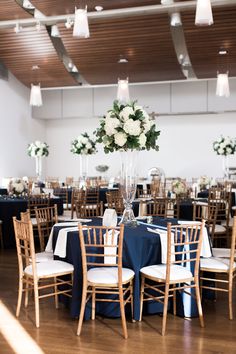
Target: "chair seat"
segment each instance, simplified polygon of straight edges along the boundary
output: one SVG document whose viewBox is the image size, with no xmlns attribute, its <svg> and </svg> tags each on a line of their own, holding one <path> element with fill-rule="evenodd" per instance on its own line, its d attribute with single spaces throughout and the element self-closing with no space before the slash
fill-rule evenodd
<svg viewBox="0 0 236 354">
<path fill-rule="evenodd" d="M 161 264 L 159 265 L 155 265 L 144 267 L 140 270 L 141 273 L 145 275 L 149 276 L 153 278 L 157 278 L 164 281 L 166 280 L 166 266 L 165 264 Z M 192 278 L 193 276 L 192 272 L 185 267 L 180 266 L 173 264 L 175 265 L 171 265 L 170 270 L 170 281 L 186 280 Z"/>
<path fill-rule="evenodd" d="M 118 268 L 116 267 L 97 267 L 89 270 L 88 270 L 87 274 L 87 278 L 90 283 L 103 284 L 118 284 Z M 125 283 L 132 279 L 134 276 L 134 271 L 130 269 L 126 268 L 122 268 L 122 282 Z"/>
<path fill-rule="evenodd" d="M 53 260 L 53 252 L 48 252 L 44 251 L 46 252 L 40 252 L 35 254 L 36 258 L 36 261 L 37 263 L 50 261 Z"/>
<path fill-rule="evenodd" d="M 228 226 L 232 228 L 233 226 L 233 218 L 230 218 L 229 221 Z M 222 225 L 225 226 L 227 225 L 227 221 L 226 220 L 222 222 Z"/>
<path fill-rule="evenodd" d="M 40 277 L 54 275 L 59 275 L 62 273 L 67 273 L 73 272 L 74 268 L 71 264 L 66 262 L 60 261 L 52 261 L 54 260 L 50 261 L 39 263 L 36 264 L 36 268 L 37 276 Z M 24 272 L 28 275 L 33 275 L 32 266 L 33 265 L 30 265 L 25 268 Z"/>
<path fill-rule="evenodd" d="M 200 261 L 200 268 L 202 268 L 210 270 L 219 270 L 225 271 L 229 270 L 230 262 L 230 261 L 231 260 L 222 258 L 216 257 L 212 257 L 208 258 L 201 258 Z M 234 268 L 236 268 L 236 263 L 234 263 Z"/>
<path fill-rule="evenodd" d="M 226 227 L 222 225 L 216 224 L 215 227 L 215 234 L 220 233 L 225 233 L 226 231 Z M 212 228 L 211 225 L 209 228 L 209 229 L 211 233 Z"/>
</svg>

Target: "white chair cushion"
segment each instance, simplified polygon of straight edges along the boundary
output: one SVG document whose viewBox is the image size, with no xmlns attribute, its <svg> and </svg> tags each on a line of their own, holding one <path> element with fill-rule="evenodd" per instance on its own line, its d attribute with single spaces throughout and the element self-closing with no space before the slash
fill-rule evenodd
<svg viewBox="0 0 236 354">
<path fill-rule="evenodd" d="M 228 226 L 230 227 L 233 227 L 233 220 L 235 219 L 232 218 L 230 219 L 229 220 Z M 222 222 L 222 225 L 225 226 L 227 225 L 227 221 L 226 220 Z"/>
<path fill-rule="evenodd" d="M 88 270 L 87 274 L 87 278 L 89 282 L 99 284 L 117 284 L 118 282 L 118 268 L 116 267 L 98 267 Z M 122 268 L 122 282 L 126 282 L 130 280 L 131 280 L 134 275 L 134 271 L 130 269 L 126 268 Z"/>
<path fill-rule="evenodd" d="M 71 264 L 66 262 L 60 261 L 52 261 L 54 260 L 51 261 L 39 263 L 36 263 L 36 268 L 37 276 L 41 277 L 44 276 L 54 275 L 69 272 L 73 272 L 74 268 Z M 33 265 L 30 265 L 25 268 L 24 272 L 29 275 L 33 275 L 32 266 Z"/>
<path fill-rule="evenodd" d="M 36 258 L 36 262 L 38 263 L 41 262 L 45 262 L 53 260 L 53 252 L 39 252 L 41 253 L 37 253 L 35 254 Z"/>
<path fill-rule="evenodd" d="M 34 218 L 29 219 L 31 220 L 33 226 L 36 226 L 37 224 L 37 220 L 38 219 Z"/>
<path fill-rule="evenodd" d="M 170 268 L 170 281 L 184 280 L 187 279 L 192 278 L 193 276 L 192 272 L 185 267 L 173 264 Z M 164 280 L 166 279 L 166 266 L 165 264 L 161 264 L 159 265 L 155 265 L 144 267 L 140 270 L 141 273 L 146 275 L 149 276 Z"/>
<path fill-rule="evenodd" d="M 216 224 L 215 227 L 215 233 L 225 233 L 226 231 L 226 227 L 222 225 Z M 209 228 L 211 233 L 212 227 L 210 226 Z"/>
<path fill-rule="evenodd" d="M 70 218 L 71 216 L 71 210 L 64 210 L 63 212 L 63 216 L 59 216 L 60 219 L 62 219 L 66 217 L 66 218 Z"/>
<path fill-rule="evenodd" d="M 229 264 L 230 260 L 228 259 L 213 257 L 209 257 L 211 258 L 201 258 L 200 261 L 200 268 L 205 268 L 211 270 L 209 269 L 223 270 L 225 271 L 229 270 Z M 236 268 L 236 263 L 234 263 L 234 268 Z"/>
</svg>

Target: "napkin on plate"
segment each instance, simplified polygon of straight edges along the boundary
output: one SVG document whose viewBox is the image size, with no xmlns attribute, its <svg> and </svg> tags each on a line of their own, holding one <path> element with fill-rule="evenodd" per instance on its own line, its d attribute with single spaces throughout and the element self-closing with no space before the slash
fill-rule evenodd
<svg viewBox="0 0 236 354">
<path fill-rule="evenodd" d="M 158 228 L 152 229 L 154 228 L 147 228 L 148 231 L 151 232 L 158 234 L 159 234 L 160 238 L 161 246 L 161 250 L 162 264 L 166 264 L 167 262 L 167 230 L 162 229 Z M 174 248 L 174 236 L 172 233 L 171 240 L 171 262 L 173 262 L 175 261 Z"/>
<path fill-rule="evenodd" d="M 78 227 L 71 227 L 69 228 L 65 228 L 60 230 L 58 234 L 56 245 L 54 252 L 54 255 L 56 255 L 62 258 L 64 258 L 66 257 L 66 253 L 67 237 L 68 232 L 74 231 L 78 231 Z"/>
</svg>

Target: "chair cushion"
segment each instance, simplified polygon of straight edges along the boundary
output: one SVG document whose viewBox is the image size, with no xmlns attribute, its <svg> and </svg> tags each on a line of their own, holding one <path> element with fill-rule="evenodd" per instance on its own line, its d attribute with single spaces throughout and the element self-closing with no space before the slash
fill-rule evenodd
<svg viewBox="0 0 236 354">
<path fill-rule="evenodd" d="M 36 268 L 37 276 L 40 277 L 52 275 L 61 274 L 69 272 L 73 272 L 74 268 L 72 264 L 65 262 L 61 261 L 57 261 L 51 260 L 53 261 L 49 261 L 40 263 L 36 263 Z M 25 268 L 24 272 L 29 275 L 33 275 L 32 266 L 33 265 L 30 265 Z"/>
<path fill-rule="evenodd" d="M 228 224 L 229 227 L 233 227 L 233 220 L 235 219 L 231 218 L 230 217 Z M 226 220 L 222 222 L 222 225 L 225 226 L 227 225 L 227 221 Z"/>
<path fill-rule="evenodd" d="M 88 270 L 87 274 L 87 278 L 89 282 L 99 284 L 117 284 L 118 282 L 118 268 L 116 267 L 98 267 Z M 122 282 L 126 282 L 132 279 L 134 275 L 134 271 L 130 269 L 126 268 L 122 268 Z"/>
<path fill-rule="evenodd" d="M 222 225 L 216 224 L 215 227 L 215 233 L 225 233 L 226 231 L 226 227 Z M 210 226 L 209 228 L 211 233 L 212 227 Z"/>
<path fill-rule="evenodd" d="M 155 265 L 144 267 L 140 270 L 141 273 L 146 275 L 149 276 L 160 279 L 164 281 L 165 281 L 166 277 L 166 266 L 165 264 L 161 264 L 159 265 Z M 193 276 L 192 272 L 185 267 L 180 266 L 178 265 L 172 264 L 170 270 L 170 281 L 181 280 L 192 278 Z"/>
<path fill-rule="evenodd" d="M 230 260 L 228 259 L 213 257 L 209 257 L 211 258 L 201 258 L 200 261 L 200 268 L 205 268 L 211 270 L 209 269 L 215 270 L 213 269 L 225 271 L 229 270 L 229 264 Z M 236 263 L 234 263 L 234 268 L 236 268 Z"/>
<path fill-rule="evenodd" d="M 53 252 L 39 252 L 41 253 L 37 253 L 35 254 L 36 258 L 36 261 L 37 263 L 42 262 L 46 262 L 52 260 L 53 260 Z"/>
</svg>

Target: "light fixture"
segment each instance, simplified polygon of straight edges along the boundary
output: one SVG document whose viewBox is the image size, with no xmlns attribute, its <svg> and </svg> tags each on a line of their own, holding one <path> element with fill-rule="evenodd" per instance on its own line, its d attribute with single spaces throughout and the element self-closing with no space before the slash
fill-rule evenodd
<svg viewBox="0 0 236 354">
<path fill-rule="evenodd" d="M 213 24 L 213 17 L 212 12 L 211 1 L 209 0 L 197 0 L 196 10 L 195 21 L 195 25 L 197 25 L 208 26 Z"/>
<path fill-rule="evenodd" d="M 36 19 L 40 19 L 45 18 L 45 15 L 37 9 L 35 9 L 34 12 L 34 18 Z"/>
<path fill-rule="evenodd" d="M 52 25 L 51 28 L 51 37 L 60 37 L 60 33 L 57 25 Z"/>
<path fill-rule="evenodd" d="M 68 29 L 70 29 L 72 26 L 74 22 L 73 21 L 70 17 L 68 17 L 65 23 L 65 27 Z"/>
<path fill-rule="evenodd" d="M 126 79 L 122 79 L 124 80 L 118 79 L 118 81 L 117 98 L 117 100 L 124 103 L 128 103 L 130 100 L 129 91 L 128 78 Z"/>
<path fill-rule="evenodd" d="M 228 53 L 227 50 L 222 48 L 222 49 L 219 50 L 218 54 L 221 55 L 226 55 Z"/>
<path fill-rule="evenodd" d="M 75 14 L 73 32 L 73 36 L 79 37 L 82 38 L 87 38 L 90 36 L 88 23 L 87 12 L 87 5 L 85 9 L 79 9 L 75 8 Z"/>
<path fill-rule="evenodd" d="M 125 58 L 121 56 L 120 55 L 120 59 L 118 61 L 119 64 L 128 63 L 128 60 Z"/>
<path fill-rule="evenodd" d="M 103 10 L 103 7 L 98 5 L 96 7 L 95 5 L 95 9 L 98 13 L 99 12 Z"/>
<path fill-rule="evenodd" d="M 181 17 L 179 12 L 176 12 L 171 14 L 171 18 L 170 22 L 171 26 L 175 27 L 179 26 L 183 26 L 182 25 Z"/>
<path fill-rule="evenodd" d="M 32 106 L 36 106 L 38 107 L 42 106 L 42 100 L 41 89 L 40 84 L 37 85 L 31 84 L 30 102 L 31 107 Z"/>
<path fill-rule="evenodd" d="M 170 5 L 174 3 L 174 0 L 161 0 L 161 4 L 164 5 Z"/>
<path fill-rule="evenodd" d="M 76 66 L 74 64 L 71 70 L 73 73 L 78 73 L 78 70 Z"/>
<path fill-rule="evenodd" d="M 223 97 L 228 97 L 230 96 L 229 81 L 228 76 L 228 72 L 226 73 L 217 73 L 217 77 L 216 92 L 216 96 Z"/>
<path fill-rule="evenodd" d="M 35 9 L 34 5 L 32 5 L 32 3 L 28 0 L 23 0 L 23 7 L 26 9 Z"/>
</svg>

